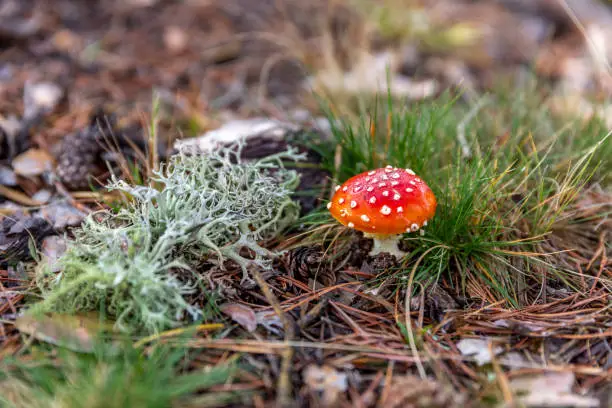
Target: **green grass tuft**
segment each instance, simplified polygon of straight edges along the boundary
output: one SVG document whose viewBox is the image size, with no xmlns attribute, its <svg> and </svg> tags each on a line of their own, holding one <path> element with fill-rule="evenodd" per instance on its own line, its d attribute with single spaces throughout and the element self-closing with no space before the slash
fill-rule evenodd
<svg viewBox="0 0 612 408">
<path fill-rule="evenodd" d="M 211 386 L 228 382 L 235 370 L 231 365 L 218 365 L 195 370 L 187 371 L 186 350 L 157 345 L 146 354 L 130 345 L 113 345 L 100 343 L 93 354 L 81 354 L 57 348 L 53 354 L 36 348 L 32 359 L 18 358 L 5 359 L 0 370 L 0 401 L 4 407 L 24 408 L 53 407 L 69 408 L 157 407 L 170 407 L 207 390 Z"/>
<path fill-rule="evenodd" d="M 535 102 L 536 96 L 518 92 L 514 95 L 487 97 L 471 108 L 446 95 L 434 101 L 409 103 L 388 98 L 382 103 L 378 100 L 360 114 L 357 123 L 337 118 L 330 107 L 326 109 L 335 141 L 324 153 L 327 167 L 339 183 L 358 173 L 387 165 L 412 168 L 432 188 L 439 201 L 437 214 L 427 228 L 425 236 L 406 235 L 410 248 L 403 274 L 409 273 L 411 263 L 427 252 L 416 272 L 415 280 L 429 282 L 442 278 L 462 292 L 469 286 L 481 296 L 490 300 L 505 299 L 515 306 L 535 301 L 545 279 L 559 279 L 570 285 L 575 276 L 549 262 L 548 255 L 540 252 L 540 244 L 553 230 L 556 222 L 590 182 L 607 182 L 612 146 L 604 128 L 593 120 L 587 123 L 577 121 L 563 124 L 541 104 Z M 330 223 L 330 217 L 319 216 L 314 224 Z"/>
</svg>

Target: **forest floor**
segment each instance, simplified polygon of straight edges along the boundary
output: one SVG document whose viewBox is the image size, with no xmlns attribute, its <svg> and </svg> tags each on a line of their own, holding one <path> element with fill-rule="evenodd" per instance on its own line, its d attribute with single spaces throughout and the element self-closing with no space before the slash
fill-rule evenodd
<svg viewBox="0 0 612 408">
<path fill-rule="evenodd" d="M 226 406 L 435 407 L 609 407 L 612 403 L 612 270 L 609 258 L 612 229 L 612 114 L 608 105 L 612 84 L 612 6 L 603 1 L 320 0 L 309 2 L 289 0 L 172 1 L 166 0 L 79 1 L 7 0 L 0 2 L 0 402 L 9 407 L 222 407 Z M 413 169 L 431 188 L 439 201 L 436 215 L 421 233 L 405 234 L 400 246 L 407 256 L 370 255 L 373 241 L 335 221 L 326 209 L 335 187 L 357 174 L 388 165 Z"/>
</svg>

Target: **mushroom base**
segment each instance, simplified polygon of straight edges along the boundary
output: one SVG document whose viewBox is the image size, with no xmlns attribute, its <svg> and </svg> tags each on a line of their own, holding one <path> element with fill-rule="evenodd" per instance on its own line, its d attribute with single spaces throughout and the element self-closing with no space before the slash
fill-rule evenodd
<svg viewBox="0 0 612 408">
<path fill-rule="evenodd" d="M 364 233 L 364 237 L 373 239 L 374 246 L 373 247 L 369 254 L 370 256 L 374 256 L 385 252 L 395 256 L 400 259 L 406 255 L 407 253 L 399 249 L 398 246 L 399 239 L 401 235 L 385 235 L 368 233 Z"/>
</svg>

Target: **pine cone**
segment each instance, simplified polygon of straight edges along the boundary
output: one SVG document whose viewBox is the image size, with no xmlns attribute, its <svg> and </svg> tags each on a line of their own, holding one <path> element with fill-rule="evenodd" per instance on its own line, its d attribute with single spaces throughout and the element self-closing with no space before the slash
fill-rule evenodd
<svg viewBox="0 0 612 408">
<path fill-rule="evenodd" d="M 69 189 L 74 190 L 88 188 L 90 181 L 90 176 L 94 176 L 99 173 L 101 169 L 99 157 L 100 153 L 100 148 L 95 137 L 91 137 L 80 132 L 66 136 L 61 143 L 60 152 L 57 157 L 58 163 L 56 170 L 57 175 L 65 186 Z"/>
<path fill-rule="evenodd" d="M 57 155 L 57 163 L 56 172 L 59 178 L 68 189 L 75 190 L 88 188 L 92 177 L 100 174 L 104 168 L 102 159 L 103 147 L 103 140 L 105 135 L 110 135 L 113 127 L 111 122 L 107 119 L 104 112 L 100 111 L 91 116 L 89 126 L 75 133 L 68 135 L 61 141 Z"/>
<path fill-rule="evenodd" d="M 451 387 L 429 379 L 423 380 L 418 377 L 409 375 L 394 378 L 384 405 L 387 408 L 467 408 L 466 404 L 467 400 L 464 395 L 458 393 Z"/>
<path fill-rule="evenodd" d="M 333 285 L 336 280 L 335 274 L 323 263 L 323 252 L 321 246 L 308 247 L 310 246 L 302 246 L 289 251 L 286 259 L 291 273 L 302 280 L 307 281 L 311 278 L 327 286 Z"/>
</svg>

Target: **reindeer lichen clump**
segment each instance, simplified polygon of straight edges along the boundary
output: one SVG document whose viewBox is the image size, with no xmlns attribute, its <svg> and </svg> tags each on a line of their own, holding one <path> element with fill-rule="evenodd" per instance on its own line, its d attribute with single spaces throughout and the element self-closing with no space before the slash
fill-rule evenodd
<svg viewBox="0 0 612 408">
<path fill-rule="evenodd" d="M 282 160 L 296 161 L 303 158 L 293 149 L 255 161 L 241 161 L 242 143 L 202 155 L 177 154 L 156 175 L 148 186 L 134 186 L 114 178 L 108 189 L 121 192 L 126 198 L 126 204 L 116 213 L 105 211 L 90 215 L 69 243 L 69 250 L 58 260 L 62 271 L 55 275 L 43 269 L 38 278 L 46 298 L 34 308 L 44 310 L 71 311 L 98 310 L 102 307 L 115 318 L 117 327 L 124 330 L 138 329 L 153 332 L 178 325 L 187 314 L 196 320 L 201 313 L 199 307 L 188 303 L 185 297 L 200 288 L 198 274 L 190 267 L 207 254 L 215 255 L 220 264 L 228 258 L 239 264 L 243 271 L 243 280 L 249 279 L 249 267 L 269 268 L 273 254 L 259 245 L 258 241 L 272 238 L 299 217 L 299 206 L 290 198 L 299 182 L 298 173 L 284 168 Z M 254 254 L 254 258 L 245 258 L 238 253 L 244 248 L 250 248 Z"/>
</svg>

